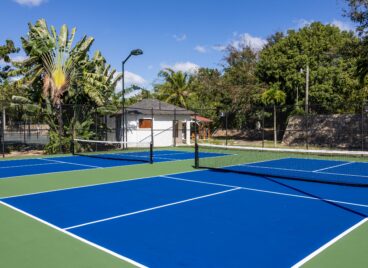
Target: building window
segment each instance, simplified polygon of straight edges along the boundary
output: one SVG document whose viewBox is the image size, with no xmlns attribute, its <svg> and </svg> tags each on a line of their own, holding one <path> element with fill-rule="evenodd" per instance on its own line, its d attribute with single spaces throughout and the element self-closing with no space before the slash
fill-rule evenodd
<svg viewBox="0 0 368 268">
<path fill-rule="evenodd" d="M 152 128 L 152 119 L 139 119 L 139 128 L 150 128 L 148 129 Z"/>
</svg>

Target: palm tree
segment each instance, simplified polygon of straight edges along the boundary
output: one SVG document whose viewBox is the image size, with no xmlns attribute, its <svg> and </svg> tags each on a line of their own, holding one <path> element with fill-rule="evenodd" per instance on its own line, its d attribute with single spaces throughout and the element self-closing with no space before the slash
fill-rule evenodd
<svg viewBox="0 0 368 268">
<path fill-rule="evenodd" d="M 286 93 L 279 89 L 279 83 L 276 83 L 272 85 L 270 89 L 264 92 L 261 96 L 261 98 L 262 102 L 266 105 L 271 105 L 273 106 L 273 110 L 274 138 L 274 145 L 276 148 L 277 142 L 277 111 L 276 106 L 284 104 L 286 100 Z"/>
<path fill-rule="evenodd" d="M 185 108 L 188 108 L 188 101 L 192 94 L 191 90 L 192 82 L 192 77 L 186 73 L 180 71 L 176 72 L 169 68 L 167 68 L 159 73 L 159 76 L 164 78 L 164 83 L 156 86 L 156 91 L 158 98 L 175 105 L 179 105 Z"/>
<path fill-rule="evenodd" d="M 90 60 L 88 53 L 94 40 L 94 38 L 85 36 L 73 46 L 76 28 L 69 31 L 67 26 L 63 24 L 58 35 L 53 25 L 49 30 L 45 20 L 41 19 L 36 22 L 35 25 L 29 24 L 29 30 L 28 37 L 21 37 L 23 49 L 29 58 L 21 62 L 15 63 L 18 69 L 14 74 L 23 76 L 16 82 L 18 86 L 24 88 L 29 92 L 33 93 L 33 101 L 50 103 L 53 109 L 47 109 L 48 112 L 52 113 L 56 112 L 57 130 L 59 137 L 63 137 L 64 127 L 63 113 L 61 108 L 63 104 L 72 104 L 80 103 L 97 106 L 102 106 L 109 102 L 114 91 L 116 84 L 122 75 L 115 75 L 116 71 L 111 69 L 110 65 L 107 64 L 105 59 L 98 50 Z"/>
</svg>

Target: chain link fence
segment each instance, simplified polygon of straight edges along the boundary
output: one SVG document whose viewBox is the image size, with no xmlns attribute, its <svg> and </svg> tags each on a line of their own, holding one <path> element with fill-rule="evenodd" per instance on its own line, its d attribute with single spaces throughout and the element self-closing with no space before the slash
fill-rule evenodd
<svg viewBox="0 0 368 268">
<path fill-rule="evenodd" d="M 211 135 L 202 135 L 199 127 L 198 132 L 198 137 L 199 143 L 207 143 L 221 145 L 231 145 L 249 147 L 276 148 L 324 149 L 345 150 L 359 150 L 364 151 L 368 150 L 368 107 L 363 105 L 359 111 L 345 112 L 325 112 L 321 107 L 315 106 L 309 106 L 307 111 L 304 107 L 288 106 L 255 106 L 250 108 L 245 112 L 218 111 L 198 110 L 198 114 L 212 114 L 217 113 L 212 118 L 207 130 Z"/>
<path fill-rule="evenodd" d="M 143 143 L 152 142 L 155 148 L 182 146 L 192 146 L 197 138 L 198 143 L 205 143 L 219 145 L 231 145 L 248 147 L 275 148 L 354 150 L 368 151 L 368 107 L 364 104 L 359 111 L 345 112 L 327 112 L 317 106 L 304 107 L 288 106 L 253 106 L 244 111 L 224 111 L 212 109 L 185 109 L 154 100 L 145 100 L 125 109 L 111 112 L 92 105 L 83 104 L 75 105 L 64 105 L 56 109 L 51 109 L 46 106 L 36 110 L 30 111 L 17 107 L 7 107 L 1 109 L 0 151 L 3 156 L 70 153 L 73 139 Z"/>
</svg>

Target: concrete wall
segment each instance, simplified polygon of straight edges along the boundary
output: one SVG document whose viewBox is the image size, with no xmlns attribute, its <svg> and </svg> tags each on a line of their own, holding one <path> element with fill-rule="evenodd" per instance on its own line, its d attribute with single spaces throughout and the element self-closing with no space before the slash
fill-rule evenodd
<svg viewBox="0 0 368 268">
<path fill-rule="evenodd" d="M 362 121 L 361 115 L 343 115 L 338 114 L 334 115 L 310 115 L 308 118 L 304 116 L 291 116 L 288 121 L 288 124 L 283 137 L 283 142 L 285 145 L 296 146 L 305 145 L 308 137 L 308 143 L 313 146 L 324 147 L 347 149 L 361 149 L 363 144 L 367 150 L 368 148 L 368 119 L 366 115 Z"/>
</svg>

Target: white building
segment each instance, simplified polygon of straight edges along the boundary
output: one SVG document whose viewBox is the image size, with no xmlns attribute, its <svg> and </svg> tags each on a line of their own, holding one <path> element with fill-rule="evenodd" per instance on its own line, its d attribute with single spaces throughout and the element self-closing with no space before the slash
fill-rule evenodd
<svg viewBox="0 0 368 268">
<path fill-rule="evenodd" d="M 151 136 L 153 136 L 153 143 L 155 147 L 173 146 L 183 144 L 190 144 L 190 134 L 191 118 L 192 112 L 180 107 L 176 106 L 154 99 L 145 99 L 140 102 L 128 107 L 126 117 L 126 129 L 124 134 L 123 131 L 123 124 L 121 124 L 121 130 L 119 134 L 122 141 L 124 136 L 126 142 L 151 143 Z"/>
</svg>

